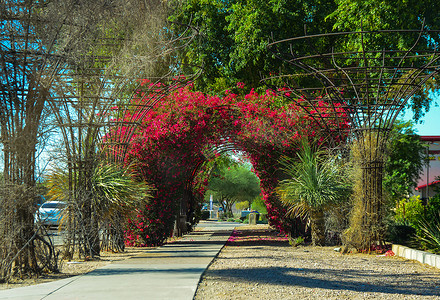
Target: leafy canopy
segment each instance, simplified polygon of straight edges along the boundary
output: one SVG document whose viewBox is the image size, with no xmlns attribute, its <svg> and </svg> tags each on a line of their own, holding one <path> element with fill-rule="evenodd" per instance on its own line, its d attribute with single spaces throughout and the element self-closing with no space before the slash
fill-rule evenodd
<svg viewBox="0 0 440 300">
<path fill-rule="evenodd" d="M 249 88 L 257 88 L 264 85 L 260 79 L 278 71 L 282 64 L 267 48 L 271 36 L 278 40 L 304 34 L 304 25 L 306 23 L 309 31 L 324 32 L 331 30 L 332 24 L 323 20 L 335 7 L 333 0 L 310 1 L 304 0 L 274 0 L 262 1 L 258 0 L 232 1 L 215 0 L 211 1 L 201 0 L 179 1 L 170 20 L 182 23 L 192 23 L 200 29 L 200 39 L 191 43 L 181 56 L 182 61 L 192 65 L 203 66 L 204 72 L 197 84 L 197 88 L 207 91 L 221 92 L 233 86 L 237 82 L 244 82 Z"/>
<path fill-rule="evenodd" d="M 275 57 L 266 47 L 271 39 L 276 41 L 304 35 L 306 30 L 308 35 L 342 31 L 412 29 L 421 29 L 423 21 L 427 29 L 440 29 L 440 7 L 435 0 L 409 0 L 397 2 L 389 0 L 322 0 L 318 1 L 302 0 L 270 0 L 266 1 L 254 0 L 236 1 L 212 0 L 174 1 L 174 12 L 170 19 L 175 22 L 195 25 L 200 31 L 200 38 L 190 43 L 180 55 L 182 66 L 202 66 L 204 71 L 195 85 L 201 91 L 219 93 L 234 86 L 236 82 L 244 82 L 248 88 L 264 88 L 265 84 L 261 79 L 281 74 L 289 74 L 287 67 L 281 60 Z M 277 49 L 281 52 L 307 54 L 329 53 L 333 51 L 346 51 L 361 50 L 361 38 L 359 34 L 342 38 L 328 37 L 316 39 L 312 41 L 296 41 L 291 48 Z M 370 50 L 408 50 L 418 38 L 418 34 L 403 33 L 387 35 L 372 35 L 364 41 Z M 422 117 L 424 109 L 428 110 L 434 94 L 438 89 L 437 79 L 428 81 L 412 98 L 410 104 L 415 113 L 415 119 Z M 438 44 L 440 38 L 438 34 L 423 35 L 420 44 L 432 49 L 432 43 Z M 185 71 L 193 73 L 192 67 L 184 67 Z M 179 32 L 179 28 L 172 29 Z"/>
</svg>

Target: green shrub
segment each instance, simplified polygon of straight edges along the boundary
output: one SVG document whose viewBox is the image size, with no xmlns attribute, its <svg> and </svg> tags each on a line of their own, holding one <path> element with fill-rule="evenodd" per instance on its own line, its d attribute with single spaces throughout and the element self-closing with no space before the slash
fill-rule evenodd
<svg viewBox="0 0 440 300">
<path fill-rule="evenodd" d="M 410 198 L 399 201 L 397 205 L 396 210 L 395 220 L 396 224 L 405 225 L 409 225 L 415 228 L 417 228 L 424 215 L 424 207 L 419 195 L 410 197 Z"/>
<path fill-rule="evenodd" d="M 433 197 L 429 199 L 429 203 L 426 207 L 426 220 L 433 220 L 438 218 L 440 210 L 440 192 Z"/>
<path fill-rule="evenodd" d="M 416 233 L 416 229 L 414 227 L 407 225 L 403 225 L 393 224 L 388 226 L 388 228 L 386 238 L 389 242 L 405 245 L 410 245 L 411 242 L 414 238 Z"/>
<path fill-rule="evenodd" d="M 256 210 L 257 211 L 261 214 L 267 214 L 267 210 L 266 205 L 261 197 L 257 197 L 252 204 L 252 210 Z"/>
<path fill-rule="evenodd" d="M 289 244 L 294 247 L 296 247 L 302 244 L 304 244 L 305 240 L 302 236 L 300 236 L 295 238 L 289 239 Z"/>
<path fill-rule="evenodd" d="M 249 208 L 249 201 L 240 201 L 242 202 L 237 202 L 236 205 L 236 209 L 240 210 L 244 210 L 248 208 Z"/>
<path fill-rule="evenodd" d="M 204 210 L 202 212 L 201 210 L 201 215 L 200 219 L 202 220 L 206 220 L 209 219 L 210 215 L 210 211 Z"/>
<path fill-rule="evenodd" d="M 235 222 L 235 219 L 233 218 L 228 218 L 227 221 L 230 222 Z"/>
<path fill-rule="evenodd" d="M 261 220 L 257 221 L 257 224 L 268 224 L 268 221 L 266 220 Z"/>
<path fill-rule="evenodd" d="M 388 240 L 396 243 L 409 245 L 416 248 L 429 251 L 435 253 L 440 253 L 440 218 L 439 214 L 440 208 L 440 194 L 437 195 L 429 199 L 428 205 L 424 206 L 419 196 L 413 196 L 408 199 L 400 200 L 397 206 L 394 221 L 388 228 Z"/>
</svg>

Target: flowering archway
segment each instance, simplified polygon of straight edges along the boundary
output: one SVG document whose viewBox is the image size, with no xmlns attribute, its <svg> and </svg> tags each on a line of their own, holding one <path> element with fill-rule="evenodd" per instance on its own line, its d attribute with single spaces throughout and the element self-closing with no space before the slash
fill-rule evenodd
<svg viewBox="0 0 440 300">
<path fill-rule="evenodd" d="M 172 233 L 175 217 L 180 212 L 190 223 L 194 218 L 194 205 L 201 205 L 197 199 L 203 192 L 208 180 L 209 172 L 205 172 L 206 162 L 220 154 L 217 149 L 225 149 L 225 145 L 245 153 L 252 164 L 254 172 L 260 178 L 263 197 L 267 207 L 269 221 L 281 231 L 289 232 L 291 224 L 285 210 L 278 201 L 273 192 L 279 180 L 279 159 L 282 155 L 295 156 L 297 141 L 304 136 L 324 142 L 327 136 L 322 136 L 310 115 L 303 114 L 294 104 L 282 105 L 274 93 L 270 91 L 259 95 L 253 90 L 245 96 L 228 92 L 223 96 L 211 96 L 195 91 L 190 87 L 185 87 L 167 96 L 144 117 L 141 127 L 132 138 L 130 149 L 125 162 L 136 162 L 144 179 L 154 186 L 156 190 L 153 199 L 130 220 L 126 235 L 127 245 L 159 245 Z M 338 124 L 330 122 L 329 126 L 334 129 L 332 138 L 337 141 L 343 138 L 337 135 L 342 127 L 348 127 L 346 121 Z M 323 114 L 331 108 L 322 100 L 316 114 Z M 341 108 L 338 113 L 345 115 Z M 128 113 L 125 118 L 131 117 Z"/>
</svg>

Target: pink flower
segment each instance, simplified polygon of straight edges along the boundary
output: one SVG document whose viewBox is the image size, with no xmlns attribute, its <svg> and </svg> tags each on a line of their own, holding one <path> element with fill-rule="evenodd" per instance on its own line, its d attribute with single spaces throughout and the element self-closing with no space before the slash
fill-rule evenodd
<svg viewBox="0 0 440 300">
<path fill-rule="evenodd" d="M 133 223 L 127 222 L 126 239 L 137 245 L 161 242 L 161 237 L 171 235 L 171 225 L 176 208 L 175 199 L 179 199 L 185 183 L 190 180 L 195 188 L 191 191 L 195 197 L 202 197 L 209 179 L 200 164 L 200 157 L 204 157 L 207 145 L 221 147 L 226 143 L 230 144 L 248 154 L 254 170 L 261 181 L 262 194 L 268 209 L 268 217 L 277 229 L 281 230 L 289 228 L 289 221 L 285 219 L 285 209 L 277 205 L 273 193 L 278 181 L 272 177 L 273 168 L 281 154 L 294 154 L 293 144 L 305 133 L 318 136 L 315 125 L 310 124 L 311 117 L 305 115 L 294 103 L 287 108 L 273 108 L 277 96 L 272 90 L 260 95 L 253 90 L 246 95 L 234 95 L 228 89 L 223 97 L 209 96 L 193 90 L 193 85 L 179 89 L 159 100 L 154 93 L 139 91 L 133 100 L 133 104 L 146 103 L 153 103 L 153 108 L 146 113 L 137 108 L 123 116 L 120 121 L 141 121 L 142 125 L 133 133 L 128 155 L 124 157 L 124 162 L 138 161 L 142 171 L 142 179 L 148 181 L 156 188 L 155 197 L 149 201 L 145 211 L 139 212 Z M 132 130 L 127 127 L 108 134 L 105 139 L 119 141 L 132 134 Z M 345 119 L 344 105 L 337 108 L 341 118 L 341 124 L 334 123 L 329 126 L 345 128 L 351 126 Z M 319 107 L 315 114 L 329 114 L 330 106 L 320 98 Z M 156 86 L 148 80 L 140 82 L 148 88 L 161 90 L 165 86 Z M 138 239 L 146 236 L 150 240 L 146 243 Z M 239 81 L 237 88 L 243 89 L 245 84 Z M 279 91 L 288 93 L 289 89 L 285 87 Z M 221 154 L 214 152 L 212 156 L 217 157 Z M 301 97 L 298 102 L 305 101 Z M 116 148 L 115 152 L 121 151 Z"/>
<path fill-rule="evenodd" d="M 237 82 L 236 86 L 241 89 L 243 89 L 245 85 L 243 82 Z"/>
</svg>

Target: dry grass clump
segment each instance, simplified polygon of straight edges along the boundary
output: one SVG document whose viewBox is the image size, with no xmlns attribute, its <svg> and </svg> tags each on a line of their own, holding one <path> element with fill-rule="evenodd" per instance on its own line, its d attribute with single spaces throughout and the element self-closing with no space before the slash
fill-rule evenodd
<svg viewBox="0 0 440 300">
<path fill-rule="evenodd" d="M 384 162 L 382 138 L 379 133 L 371 132 L 365 132 L 358 140 L 354 142 L 351 149 L 353 165 L 353 178 L 354 182 L 353 189 L 353 206 L 350 217 L 349 227 L 345 232 L 343 236 L 343 242 L 346 248 L 351 247 L 358 249 L 368 249 L 373 243 L 382 242 L 385 232 L 384 220 L 385 212 L 385 200 L 382 188 L 382 183 Z"/>
</svg>

